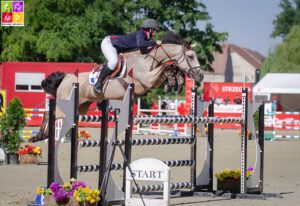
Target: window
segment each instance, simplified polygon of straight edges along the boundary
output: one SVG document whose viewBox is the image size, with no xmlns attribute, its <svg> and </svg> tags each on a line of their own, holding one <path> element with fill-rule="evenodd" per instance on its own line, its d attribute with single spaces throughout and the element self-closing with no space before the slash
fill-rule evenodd
<svg viewBox="0 0 300 206">
<path fill-rule="evenodd" d="M 45 78 L 45 74 L 43 73 L 38 73 L 20 72 L 16 72 L 15 75 L 15 90 L 18 91 L 31 91 L 42 92 L 43 90 L 41 86 L 41 83 L 44 78 Z"/>
</svg>

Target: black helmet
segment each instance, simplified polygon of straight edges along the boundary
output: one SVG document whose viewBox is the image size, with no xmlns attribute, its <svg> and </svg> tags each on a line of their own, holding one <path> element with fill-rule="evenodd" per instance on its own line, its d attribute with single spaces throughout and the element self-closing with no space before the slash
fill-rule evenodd
<svg viewBox="0 0 300 206">
<path fill-rule="evenodd" d="M 143 22 L 142 27 L 145 29 L 154 28 L 158 30 L 158 24 L 156 20 L 154 19 L 147 19 Z"/>
</svg>

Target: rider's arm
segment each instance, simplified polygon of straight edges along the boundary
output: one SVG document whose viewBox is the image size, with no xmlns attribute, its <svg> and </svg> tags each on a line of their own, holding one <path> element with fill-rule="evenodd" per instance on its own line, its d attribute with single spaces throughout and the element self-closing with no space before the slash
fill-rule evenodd
<svg viewBox="0 0 300 206">
<path fill-rule="evenodd" d="M 137 46 L 140 48 L 152 46 L 156 46 L 157 45 L 155 40 L 146 40 L 147 38 L 146 34 L 141 30 L 137 32 L 136 33 Z"/>
</svg>

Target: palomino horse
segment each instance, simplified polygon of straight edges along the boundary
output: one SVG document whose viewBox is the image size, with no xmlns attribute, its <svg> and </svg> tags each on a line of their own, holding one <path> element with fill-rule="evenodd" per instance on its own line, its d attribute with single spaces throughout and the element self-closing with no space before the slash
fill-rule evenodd
<svg viewBox="0 0 300 206">
<path fill-rule="evenodd" d="M 103 93 L 99 94 L 93 91 L 93 87 L 89 82 L 89 73 L 79 73 L 78 77 L 79 87 L 79 114 L 83 115 L 87 113 L 90 105 L 94 102 L 100 102 L 104 99 L 111 99 L 122 100 L 124 96 L 129 83 L 135 83 L 135 95 L 143 95 L 152 87 L 158 87 L 165 81 L 166 77 L 163 72 L 165 68 L 164 63 L 172 61 L 179 69 L 194 79 L 196 83 L 202 81 L 203 77 L 202 70 L 196 54 L 193 50 L 194 45 L 185 42 L 176 35 L 168 32 L 167 36 L 163 37 L 162 46 L 153 48 L 148 54 L 141 54 L 140 50 L 129 52 L 124 54 L 127 62 L 127 70 L 124 77 L 106 82 L 103 88 Z M 60 72 L 55 72 L 50 75 L 42 82 L 42 86 L 45 92 L 53 95 L 60 99 L 68 99 L 72 89 L 72 83 L 77 82 L 76 76 L 72 74 L 68 74 Z M 46 129 L 48 120 L 48 115 L 46 112 L 41 127 L 41 128 L 38 134 L 29 140 L 33 142 L 48 138 L 47 137 Z M 58 107 L 56 110 L 56 119 L 63 118 L 64 115 Z"/>
</svg>

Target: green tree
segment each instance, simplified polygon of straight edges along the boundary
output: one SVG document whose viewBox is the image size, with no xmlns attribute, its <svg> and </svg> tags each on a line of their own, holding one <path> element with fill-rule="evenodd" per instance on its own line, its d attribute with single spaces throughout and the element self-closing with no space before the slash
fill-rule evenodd
<svg viewBox="0 0 300 206">
<path fill-rule="evenodd" d="M 18 149 L 19 149 L 22 142 L 24 142 L 23 138 L 20 135 L 19 131 L 23 129 L 25 125 L 25 110 L 24 110 L 20 101 L 16 96 L 14 99 L 9 102 L 9 105 L 5 113 L 4 112 L 0 118 L 1 133 L 2 137 L 0 140 L 0 145 L 2 145 L 6 149 L 8 153 L 17 153 Z"/>
<path fill-rule="evenodd" d="M 267 73 L 271 72 L 274 73 L 300 73 L 300 25 L 296 25 L 291 28 L 291 32 L 287 35 L 284 42 L 280 44 L 275 48 L 274 52 L 270 54 L 268 58 L 266 58 L 262 65 L 261 72 L 261 78 Z"/>
<path fill-rule="evenodd" d="M 279 36 L 284 37 L 289 33 L 293 25 L 298 24 L 300 24 L 300 0 L 294 0 L 294 4 L 288 0 L 281 0 L 280 4 L 278 5 L 282 8 L 282 12 L 278 15 L 277 15 L 275 20 L 273 20 L 273 25 L 275 26 L 274 30 L 271 35 L 271 37 L 275 37 Z"/>
</svg>

